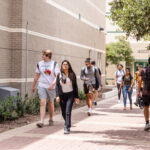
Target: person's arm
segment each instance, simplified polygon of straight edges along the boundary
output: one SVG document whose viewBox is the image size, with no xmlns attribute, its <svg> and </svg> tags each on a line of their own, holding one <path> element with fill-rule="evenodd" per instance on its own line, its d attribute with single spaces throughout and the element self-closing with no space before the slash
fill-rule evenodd
<svg viewBox="0 0 150 150">
<path fill-rule="evenodd" d="M 140 76 L 139 75 L 138 87 L 138 96 L 140 96 L 141 88 L 142 81 L 142 77 Z"/>
<path fill-rule="evenodd" d="M 115 83 L 115 87 L 117 87 L 117 79 L 116 72 L 114 78 Z"/>
<path fill-rule="evenodd" d="M 60 87 L 59 84 L 60 86 L 59 74 L 58 74 L 56 78 L 56 102 L 60 102 L 59 92 L 60 88 L 59 90 Z"/>
<path fill-rule="evenodd" d="M 36 73 L 34 79 L 32 86 L 32 92 L 36 91 L 35 90 L 35 87 L 37 83 L 40 76 L 40 74 L 38 73 Z"/>
<path fill-rule="evenodd" d="M 122 86 L 123 88 L 124 80 L 122 79 L 119 90 L 119 94 L 120 93 Z"/>
<path fill-rule="evenodd" d="M 76 104 L 79 104 L 80 103 L 78 91 L 77 79 L 75 75 L 74 89 L 75 100 Z"/>
<path fill-rule="evenodd" d="M 55 68 L 55 72 L 54 70 L 56 78 L 55 79 L 51 85 L 50 84 L 49 90 L 52 90 L 56 84 L 56 80 L 57 76 L 60 72 L 60 70 L 58 64 L 56 64 Z"/>
<path fill-rule="evenodd" d="M 81 69 L 80 78 L 81 80 L 85 81 L 86 77 L 85 79 L 84 69 L 85 68 Z"/>
</svg>

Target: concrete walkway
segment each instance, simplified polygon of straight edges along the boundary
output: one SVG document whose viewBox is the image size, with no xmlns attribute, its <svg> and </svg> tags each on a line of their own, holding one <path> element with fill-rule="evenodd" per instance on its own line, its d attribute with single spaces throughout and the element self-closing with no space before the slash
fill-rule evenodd
<svg viewBox="0 0 150 150">
<path fill-rule="evenodd" d="M 36 128 L 35 123 L 19 128 L 11 130 L 7 132 L 0 134 L 0 150 L 150 150 L 150 132 L 144 132 L 143 129 L 145 125 L 143 114 L 143 110 L 134 107 L 132 111 L 128 109 L 127 111 L 123 111 L 123 103 L 117 104 L 117 98 L 113 97 L 99 102 L 97 106 L 93 108 L 93 115 L 89 117 L 87 115 L 87 107 L 83 107 L 75 110 L 72 113 L 72 126 L 70 135 L 63 135 L 63 128 L 64 122 L 60 114 L 54 117 L 55 122 L 55 126 L 51 126 L 45 125 L 45 127 L 40 129 Z M 46 120 L 47 125 L 49 120 Z"/>
</svg>

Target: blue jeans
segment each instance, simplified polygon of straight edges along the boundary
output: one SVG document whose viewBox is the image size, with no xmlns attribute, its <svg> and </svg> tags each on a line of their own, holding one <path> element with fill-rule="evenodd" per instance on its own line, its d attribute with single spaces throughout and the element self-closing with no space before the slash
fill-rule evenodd
<svg viewBox="0 0 150 150">
<path fill-rule="evenodd" d="M 132 87 L 130 91 L 128 91 L 130 87 L 131 86 L 123 86 L 123 90 L 124 100 L 124 107 L 126 107 L 127 99 L 127 95 L 128 95 L 130 103 L 131 106 L 132 104 L 132 97 L 133 89 Z"/>
</svg>

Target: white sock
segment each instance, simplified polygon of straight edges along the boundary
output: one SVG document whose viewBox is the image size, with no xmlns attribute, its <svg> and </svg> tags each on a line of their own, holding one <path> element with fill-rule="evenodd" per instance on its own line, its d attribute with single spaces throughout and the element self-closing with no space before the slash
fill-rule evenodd
<svg viewBox="0 0 150 150">
<path fill-rule="evenodd" d="M 44 120 L 39 121 L 43 124 L 44 124 Z"/>
</svg>

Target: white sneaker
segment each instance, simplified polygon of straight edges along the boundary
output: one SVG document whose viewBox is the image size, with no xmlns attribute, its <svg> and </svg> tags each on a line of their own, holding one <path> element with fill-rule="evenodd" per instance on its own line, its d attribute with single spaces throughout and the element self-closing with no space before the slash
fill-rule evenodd
<svg viewBox="0 0 150 150">
<path fill-rule="evenodd" d="M 121 103 L 120 99 L 119 101 L 118 99 L 118 103 Z"/>
<path fill-rule="evenodd" d="M 90 107 L 88 110 L 88 116 L 91 116 L 92 110 Z"/>
</svg>

